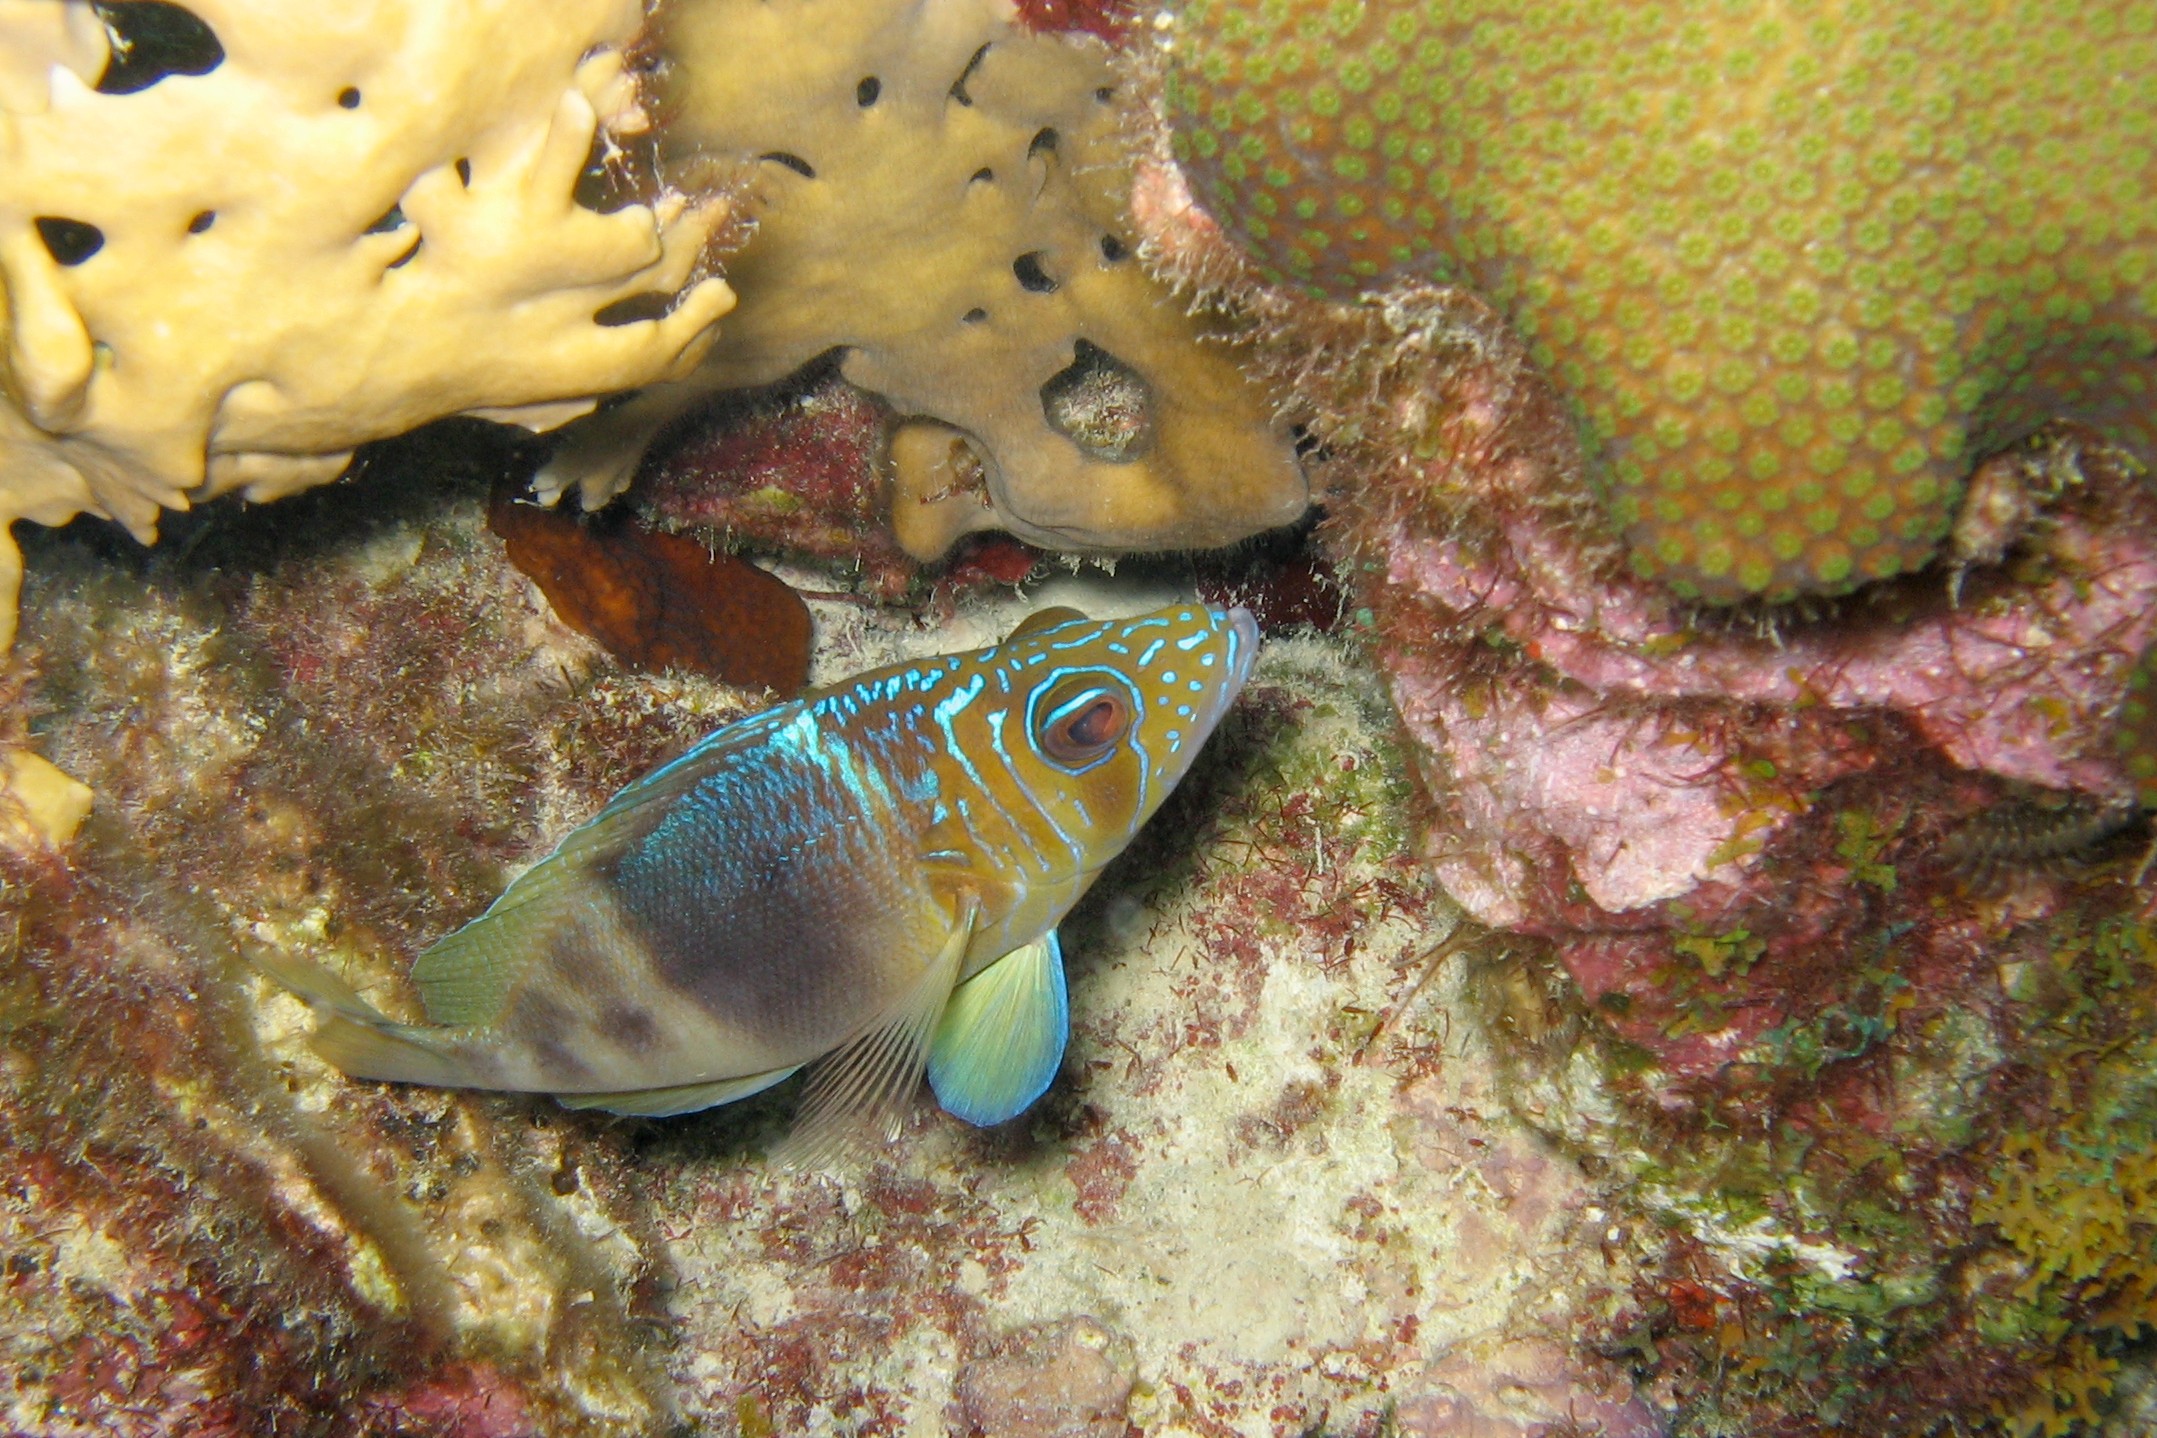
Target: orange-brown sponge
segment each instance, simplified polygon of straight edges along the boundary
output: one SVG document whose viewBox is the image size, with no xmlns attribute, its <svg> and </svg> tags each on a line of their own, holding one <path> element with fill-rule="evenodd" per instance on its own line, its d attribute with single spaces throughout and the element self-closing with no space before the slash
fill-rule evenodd
<svg viewBox="0 0 2157 1438">
<path fill-rule="evenodd" d="M 2157 11 L 2139 0 L 1766 3 L 1535 3 L 1531 0 L 1187 0 L 1175 24 L 1170 90 L 1176 148 L 1200 195 L 1275 278 L 1341 297 L 1407 278 L 1469 283 L 1502 309 L 1569 401 L 1638 573 L 1715 602 L 1833 592 L 1924 565 L 1952 524 L 1972 458 L 2050 418 L 2078 418 L 2150 453 L 2157 368 Z"/>
</svg>

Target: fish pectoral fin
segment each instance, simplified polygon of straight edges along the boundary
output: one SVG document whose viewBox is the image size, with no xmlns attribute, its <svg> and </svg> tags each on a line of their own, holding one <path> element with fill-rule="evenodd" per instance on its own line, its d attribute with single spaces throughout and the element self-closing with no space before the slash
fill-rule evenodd
<svg viewBox="0 0 2157 1438">
<path fill-rule="evenodd" d="M 1042 1096 L 1059 1069 L 1069 1034 L 1068 996 L 1058 936 L 1054 930 L 1002 957 L 957 987 L 943 1013 L 932 1044 L 927 1069 L 929 1081 L 942 1107 L 965 1122 L 986 1127 L 1015 1118 Z"/>
<path fill-rule="evenodd" d="M 793 1170 L 827 1166 L 867 1132 L 887 1142 L 897 1137 L 907 1103 L 919 1085 L 933 1038 L 970 944 L 979 910 L 978 899 L 967 895 L 945 943 L 910 991 L 817 1064 L 807 1083 L 795 1127 L 773 1156 Z"/>
<path fill-rule="evenodd" d="M 630 1116 L 663 1117 L 689 1113 L 738 1101 L 778 1084 L 799 1070 L 798 1064 L 730 1079 L 649 1089 L 594 1093 L 557 1094 L 557 1101 L 565 1107 L 578 1110 L 597 1110 Z"/>
</svg>

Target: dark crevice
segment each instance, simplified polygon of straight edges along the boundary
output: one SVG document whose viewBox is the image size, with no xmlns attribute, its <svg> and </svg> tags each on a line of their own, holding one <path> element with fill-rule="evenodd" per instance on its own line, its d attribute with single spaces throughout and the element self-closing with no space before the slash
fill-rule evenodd
<svg viewBox="0 0 2157 1438">
<path fill-rule="evenodd" d="M 399 204 L 393 204 L 384 214 L 366 228 L 364 233 L 371 234 L 388 233 L 404 227 L 408 222 Z"/>
<path fill-rule="evenodd" d="M 1076 341 L 1073 362 L 1043 385 L 1040 394 L 1044 417 L 1052 429 L 1071 441 L 1087 457 L 1109 463 L 1129 463 L 1144 457 L 1155 446 L 1154 402 L 1150 386 L 1141 374 L 1099 347 L 1083 339 Z"/>
<path fill-rule="evenodd" d="M 45 247 L 56 263 L 64 267 L 80 265 L 96 254 L 105 243 L 105 236 L 99 228 L 89 223 L 60 217 L 36 217 L 34 225 Z"/>
<path fill-rule="evenodd" d="M 773 151 L 761 155 L 760 159 L 782 165 L 805 178 L 812 179 L 816 178 L 816 171 L 806 160 L 789 152 Z"/>
<path fill-rule="evenodd" d="M 954 101 L 963 106 L 971 107 L 974 102 L 966 87 L 968 82 L 979 68 L 990 46 L 985 42 L 973 54 L 960 74 L 950 87 L 949 94 Z"/>
<path fill-rule="evenodd" d="M 594 314 L 594 322 L 602 326 L 613 327 L 657 320 L 666 316 L 672 309 L 675 297 L 669 293 L 653 291 L 630 296 L 603 307 Z"/>
<path fill-rule="evenodd" d="M 1045 155 L 1052 156 L 1057 153 L 1060 143 L 1060 135 L 1054 127 L 1042 127 L 1032 138 L 1027 149 L 1027 157 L 1029 161 Z"/>
<path fill-rule="evenodd" d="M 197 76 L 211 72 L 226 56 L 214 32 L 198 17 L 181 6 L 160 0 L 96 0 L 92 7 L 106 30 L 110 52 L 107 63 L 94 88 L 101 94 L 118 95 L 137 93 L 172 75 Z"/>
<path fill-rule="evenodd" d="M 969 183 L 993 182 L 995 177 L 992 169 L 986 166 L 977 170 L 970 178 Z"/>
<path fill-rule="evenodd" d="M 649 132 L 640 135 L 611 136 L 602 128 L 595 133 L 574 192 L 575 201 L 581 208 L 605 215 L 654 200 L 661 189 L 656 135 Z"/>
<path fill-rule="evenodd" d="M 341 107 L 348 110 L 357 109 L 362 102 L 361 92 L 356 87 L 347 87 L 340 91 L 337 97 L 337 104 Z"/>
<path fill-rule="evenodd" d="M 471 183 L 471 165 L 469 159 L 461 157 L 455 163 L 455 169 L 461 184 L 468 189 Z"/>
<path fill-rule="evenodd" d="M 214 225 L 216 218 L 215 210 L 204 210 L 192 217 L 187 228 L 189 233 L 198 235 L 206 232 Z"/>
<path fill-rule="evenodd" d="M 874 105 L 880 96 L 882 84 L 877 76 L 868 76 L 861 79 L 856 85 L 856 99 L 858 107 L 866 109 Z"/>
<path fill-rule="evenodd" d="M 978 324 L 986 321 L 988 317 L 987 311 L 980 307 L 976 307 L 966 312 L 962 317 L 962 323 L 971 324 Z"/>
<path fill-rule="evenodd" d="M 1099 240 L 1100 251 L 1105 261 L 1112 264 L 1122 261 L 1129 253 L 1128 248 L 1119 238 L 1111 234 L 1103 234 Z"/>
<path fill-rule="evenodd" d="M 410 263 L 420 250 L 423 242 L 423 237 L 415 236 L 409 248 L 388 264 L 385 268 L 389 270 L 398 269 Z"/>
<path fill-rule="evenodd" d="M 1038 250 L 1020 255 L 1013 263 L 1013 272 L 1021 286 L 1029 292 L 1039 294 L 1053 293 L 1058 287 L 1057 281 L 1046 272 L 1042 265 L 1042 254 Z"/>
</svg>

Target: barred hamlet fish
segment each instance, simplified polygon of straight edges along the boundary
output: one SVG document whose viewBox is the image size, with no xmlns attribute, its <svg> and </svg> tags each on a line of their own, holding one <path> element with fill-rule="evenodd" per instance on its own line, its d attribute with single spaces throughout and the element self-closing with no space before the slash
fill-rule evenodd
<svg viewBox="0 0 2157 1438">
<path fill-rule="evenodd" d="M 1050 1085 L 1068 1037 L 1068 1006 L 1056 925 L 1177 784 L 1246 681 L 1259 640 L 1249 613 L 1191 603 L 1111 622 L 1047 609 L 990 649 L 890 666 L 717 730 L 676 761 L 629 786 L 507 889 L 483 915 L 424 952 L 412 970 L 430 1022 L 395 1023 L 326 977 L 282 974 L 325 1018 L 312 1043 L 347 1074 L 415 1083 L 553 1093 L 568 1105 L 650 1116 L 683 1113 L 747 1097 L 814 1063 L 795 1137 L 798 1153 L 819 1150 L 868 1119 L 890 1133 L 924 1071 L 944 1108 L 972 1124 L 995 1124 L 1025 1111 Z"/>
</svg>

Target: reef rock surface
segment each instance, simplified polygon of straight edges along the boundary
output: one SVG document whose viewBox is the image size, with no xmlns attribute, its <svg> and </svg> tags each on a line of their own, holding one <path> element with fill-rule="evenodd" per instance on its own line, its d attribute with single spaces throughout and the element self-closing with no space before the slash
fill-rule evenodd
<svg viewBox="0 0 2157 1438">
<path fill-rule="evenodd" d="M 999 1131 L 971 1131 L 923 1101 L 897 1143 L 822 1175 L 782 1173 L 765 1159 L 792 1106 L 787 1088 L 734 1109 L 666 1123 L 569 1114 L 544 1099 L 352 1083 L 306 1051 L 304 1010 L 247 962 L 265 949 L 322 963 L 397 1010 L 411 954 L 489 901 L 505 877 L 637 774 L 749 702 L 707 681 L 626 671 L 554 620 L 484 527 L 484 497 L 506 460 L 475 431 L 436 432 L 374 455 L 367 490 L 329 489 L 262 513 L 207 516 L 153 555 L 76 532 L 41 540 L 9 714 L 35 717 L 41 747 L 96 790 L 96 812 L 70 849 L 7 864 L 0 1185 L 7 1421 L 40 1432 L 149 1432 L 178 1416 L 198 1431 L 453 1434 L 888 1432 L 1250 1434 L 1298 1430 L 1526 1433 L 1583 1412 L 1620 1434 L 1661 1429 L 1624 1374 L 1570 1343 L 1627 1306 L 1637 1234 L 1604 1210 L 1583 1171 L 1506 1112 L 1495 1059 L 1462 1009 L 1463 965 L 1430 963 L 1456 919 L 1407 862 L 1407 786 L 1380 690 L 1331 640 L 1280 638 L 1200 768 L 1069 926 L 1075 1030 L 1065 1070 L 1038 1110 Z M 985 643 L 1026 607 L 971 600 L 932 631 L 857 605 L 819 602 L 821 681 L 893 654 Z"/>
</svg>

